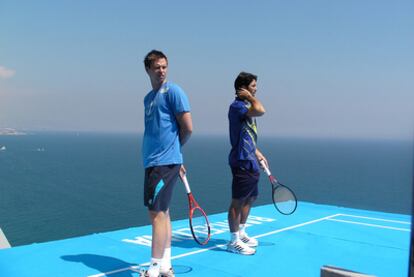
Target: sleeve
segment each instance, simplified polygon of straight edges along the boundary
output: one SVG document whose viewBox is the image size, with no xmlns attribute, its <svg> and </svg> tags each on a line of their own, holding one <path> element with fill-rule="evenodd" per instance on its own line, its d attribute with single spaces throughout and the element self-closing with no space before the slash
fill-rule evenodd
<svg viewBox="0 0 414 277">
<path fill-rule="evenodd" d="M 246 105 L 242 102 L 236 102 L 232 104 L 230 110 L 231 108 L 231 113 L 236 116 L 239 120 L 243 120 L 245 118 L 248 111 L 248 109 Z"/>
<path fill-rule="evenodd" d="M 168 93 L 169 101 L 171 105 L 172 111 L 173 109 L 174 114 L 178 114 L 184 112 L 190 112 L 190 106 L 188 98 L 184 91 L 179 86 L 175 85 L 176 86 L 171 87 L 171 89 Z"/>
</svg>

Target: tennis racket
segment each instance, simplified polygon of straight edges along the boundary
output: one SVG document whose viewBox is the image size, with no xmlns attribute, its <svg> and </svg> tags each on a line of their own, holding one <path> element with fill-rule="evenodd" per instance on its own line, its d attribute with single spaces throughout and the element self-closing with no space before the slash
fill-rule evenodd
<svg viewBox="0 0 414 277">
<path fill-rule="evenodd" d="M 281 214 L 288 215 L 294 213 L 297 207 L 297 199 L 293 191 L 289 188 L 278 181 L 271 173 L 264 160 L 261 160 L 260 163 L 268 176 L 271 184 L 272 184 L 272 197 L 273 203 L 275 207 Z"/>
<path fill-rule="evenodd" d="M 182 175 L 181 179 L 185 187 L 187 193 L 189 204 L 189 223 L 192 235 L 194 239 L 198 244 L 203 245 L 207 244 L 210 238 L 210 227 L 208 219 L 206 214 L 196 201 L 191 191 L 186 175 Z"/>
</svg>

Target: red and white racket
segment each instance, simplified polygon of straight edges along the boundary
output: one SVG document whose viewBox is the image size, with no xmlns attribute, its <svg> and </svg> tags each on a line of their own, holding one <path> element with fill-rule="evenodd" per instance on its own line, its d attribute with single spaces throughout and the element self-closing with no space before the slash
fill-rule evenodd
<svg viewBox="0 0 414 277">
<path fill-rule="evenodd" d="M 189 223 L 193 238 L 198 244 L 203 245 L 207 244 L 210 238 L 210 227 L 207 215 L 204 211 L 199 205 L 195 199 L 191 191 L 186 175 L 182 175 L 181 179 L 185 187 L 187 193 L 189 204 Z"/>
</svg>

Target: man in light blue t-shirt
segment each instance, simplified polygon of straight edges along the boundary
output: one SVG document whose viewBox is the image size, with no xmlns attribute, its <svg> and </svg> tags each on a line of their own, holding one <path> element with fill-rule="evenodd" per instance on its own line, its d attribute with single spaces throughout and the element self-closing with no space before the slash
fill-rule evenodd
<svg viewBox="0 0 414 277">
<path fill-rule="evenodd" d="M 169 205 L 174 187 L 179 175 L 185 174 L 181 149 L 190 137 L 192 132 L 192 122 L 189 102 L 185 93 L 178 85 L 166 81 L 168 66 L 168 59 L 161 51 L 153 50 L 146 55 L 144 60 L 145 68 L 151 81 L 152 89 L 144 98 L 145 114 L 145 129 L 142 148 L 142 154 L 145 171 L 144 188 L 144 205 L 148 207 L 150 217 L 153 230 L 152 235 L 151 261 L 149 269 L 142 272 L 141 276 L 164 276 L 173 277 L 174 273 L 171 264 L 171 223 L 169 213 Z"/>
</svg>

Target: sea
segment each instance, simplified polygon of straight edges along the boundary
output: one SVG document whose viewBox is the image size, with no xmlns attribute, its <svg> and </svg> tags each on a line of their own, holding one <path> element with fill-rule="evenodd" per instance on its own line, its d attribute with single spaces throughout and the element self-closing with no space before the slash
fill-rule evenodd
<svg viewBox="0 0 414 277">
<path fill-rule="evenodd" d="M 75 133 L 65 132 L 59 133 L 41 132 L 15 136 L 0 136 L 0 226 L 12 246 L 16 246 L 62 239 L 149 224 L 147 211 L 143 204 L 143 167 L 141 156 L 142 134 Z M 293 189 L 300 201 L 394 213 L 411 214 L 413 174 L 413 142 L 403 140 L 259 137 L 258 146 L 268 159 L 273 174 L 283 183 Z M 230 144 L 227 136 L 194 136 L 183 148 L 184 160 L 191 189 L 195 197 L 208 214 L 227 211 L 231 198 L 231 175 L 227 160 Z M 173 220 L 186 218 L 188 213 L 187 195 L 182 184 L 178 181 L 171 204 L 171 216 Z M 259 185 L 259 196 L 254 206 L 271 203 L 271 187 L 266 176 L 262 173 Z"/>
</svg>

